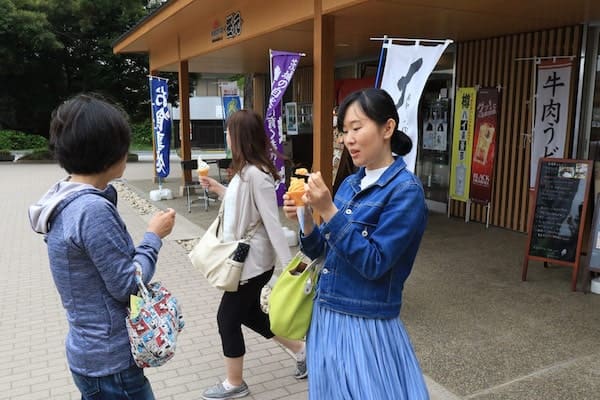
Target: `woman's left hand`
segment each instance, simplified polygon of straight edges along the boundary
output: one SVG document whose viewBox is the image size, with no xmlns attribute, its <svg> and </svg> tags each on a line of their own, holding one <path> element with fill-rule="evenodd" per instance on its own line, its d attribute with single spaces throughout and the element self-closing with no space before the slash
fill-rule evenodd
<svg viewBox="0 0 600 400">
<path fill-rule="evenodd" d="M 326 222 L 332 218 L 338 210 L 332 200 L 331 192 L 329 190 L 322 177 L 320 172 L 315 172 L 310 174 L 307 185 L 305 187 L 305 197 L 308 204 L 318 213 L 319 213 Z"/>
</svg>

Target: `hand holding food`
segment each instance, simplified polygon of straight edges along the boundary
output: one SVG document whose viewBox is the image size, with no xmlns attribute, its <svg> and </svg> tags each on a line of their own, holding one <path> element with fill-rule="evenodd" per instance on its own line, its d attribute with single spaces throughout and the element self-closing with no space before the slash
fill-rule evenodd
<svg viewBox="0 0 600 400">
<path fill-rule="evenodd" d="M 304 186 L 305 184 L 304 179 L 300 178 L 290 177 L 290 185 L 287 194 L 291 199 L 295 201 L 296 206 L 304 206 L 304 201 L 303 203 L 302 197 L 305 193 Z"/>
<path fill-rule="evenodd" d="M 317 212 L 321 215 L 326 222 L 330 220 L 337 211 L 337 208 L 333 202 L 330 190 L 325 183 L 320 172 L 315 172 L 310 175 L 306 188 L 305 198 L 308 204 Z"/>
<path fill-rule="evenodd" d="M 290 185 L 287 192 L 288 197 L 295 201 L 296 206 L 300 207 L 304 206 L 304 202 L 302 198 L 305 192 L 305 179 L 297 176 L 309 176 L 308 170 L 305 168 L 299 168 L 294 171 L 295 177 L 290 177 Z"/>
</svg>

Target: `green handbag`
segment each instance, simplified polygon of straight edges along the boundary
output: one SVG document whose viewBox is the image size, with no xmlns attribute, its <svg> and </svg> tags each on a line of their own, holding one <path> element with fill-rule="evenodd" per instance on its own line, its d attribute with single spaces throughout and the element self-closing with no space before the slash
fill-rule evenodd
<svg viewBox="0 0 600 400">
<path fill-rule="evenodd" d="M 324 256 L 319 257 L 308 264 L 304 262 L 305 256 L 299 251 L 288 264 L 273 286 L 269 299 L 269 310 L 270 328 L 275 335 L 290 339 L 302 339 L 306 336 L 311 320 L 314 295 L 321 267 L 324 260 Z"/>
</svg>

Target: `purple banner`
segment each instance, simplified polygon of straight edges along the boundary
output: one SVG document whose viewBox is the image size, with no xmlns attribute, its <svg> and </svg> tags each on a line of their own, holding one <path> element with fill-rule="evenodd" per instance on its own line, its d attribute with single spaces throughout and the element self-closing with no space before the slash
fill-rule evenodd
<svg viewBox="0 0 600 400">
<path fill-rule="evenodd" d="M 171 118 L 168 106 L 168 89 L 167 80 L 154 77 L 150 77 L 150 84 L 152 108 L 153 125 L 153 129 L 155 149 L 155 163 L 156 173 L 158 177 L 164 178 L 168 176 L 170 171 L 169 159 L 170 155 L 171 125 Z"/>
<path fill-rule="evenodd" d="M 301 54 L 278 51 L 270 51 L 271 63 L 271 92 L 266 112 L 265 123 L 265 130 L 271 142 L 279 153 L 283 153 L 281 121 L 281 101 L 299 63 Z M 283 205 L 283 195 L 286 191 L 285 184 L 285 172 L 284 161 L 280 158 L 273 155 L 273 159 L 275 166 L 279 173 L 281 179 L 277 188 L 277 198 L 279 206 Z"/>
</svg>

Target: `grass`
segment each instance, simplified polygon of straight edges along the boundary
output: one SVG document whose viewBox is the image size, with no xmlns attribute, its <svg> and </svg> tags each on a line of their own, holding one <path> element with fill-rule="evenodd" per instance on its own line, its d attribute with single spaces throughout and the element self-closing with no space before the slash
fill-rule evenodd
<svg viewBox="0 0 600 400">
<path fill-rule="evenodd" d="M 141 144 L 132 143 L 130 146 L 130 150 L 147 151 L 152 151 L 153 149 L 153 145 Z"/>
</svg>

